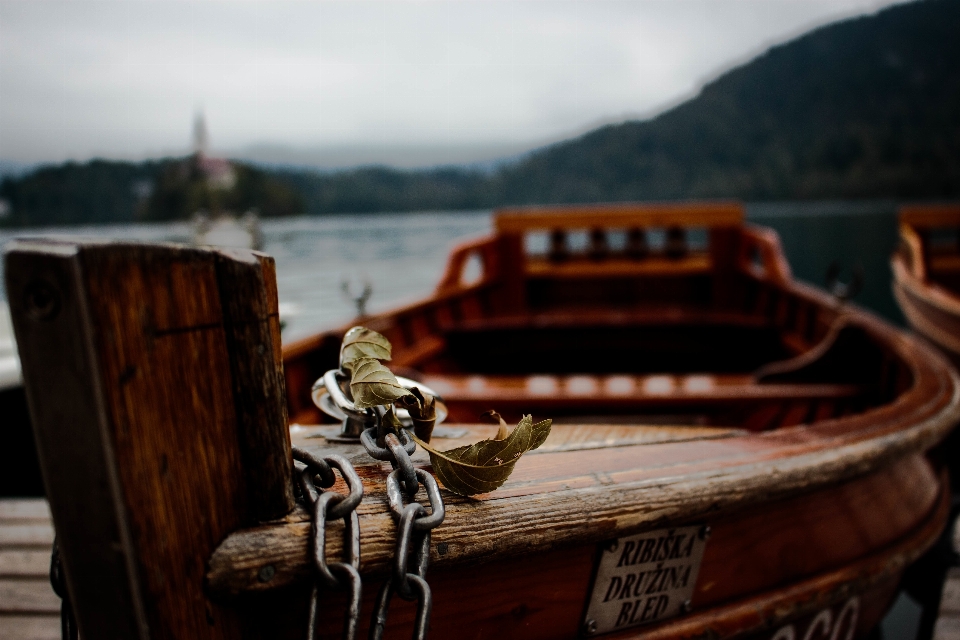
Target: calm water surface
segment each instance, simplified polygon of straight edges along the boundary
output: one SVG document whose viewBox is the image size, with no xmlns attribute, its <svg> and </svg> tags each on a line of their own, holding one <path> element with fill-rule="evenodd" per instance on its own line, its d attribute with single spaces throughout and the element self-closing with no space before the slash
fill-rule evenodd
<svg viewBox="0 0 960 640">
<path fill-rule="evenodd" d="M 491 232 L 490 210 L 399 214 L 366 214 L 293 218 L 263 221 L 265 251 L 276 258 L 280 299 L 288 321 L 283 337 L 288 341 L 348 321 L 354 314 L 354 305 L 340 290 L 344 279 L 358 292 L 367 280 L 374 290 L 367 309 L 375 313 L 428 295 L 440 278 L 448 253 L 455 242 Z M 862 265 L 866 274 L 865 286 L 857 301 L 894 321 L 903 322 L 891 295 L 888 259 L 896 244 L 895 204 L 888 202 L 813 202 L 747 204 L 748 220 L 777 230 L 796 277 L 821 286 L 830 261 L 837 260 L 847 273 L 854 265 Z M 0 231 L 0 243 L 17 236 L 63 234 L 147 241 L 190 242 L 193 230 L 186 223 Z"/>
</svg>

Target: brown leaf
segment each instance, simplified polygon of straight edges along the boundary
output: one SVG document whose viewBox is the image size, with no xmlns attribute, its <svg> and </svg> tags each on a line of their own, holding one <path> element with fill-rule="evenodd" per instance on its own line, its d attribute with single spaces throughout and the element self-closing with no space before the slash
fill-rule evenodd
<svg viewBox="0 0 960 640">
<path fill-rule="evenodd" d="M 547 419 L 534 424 L 530 415 L 524 417 L 507 437 L 501 440 L 488 440 L 442 452 L 432 448 L 420 438 L 414 438 L 429 453 L 434 471 L 445 487 L 453 493 L 468 496 L 491 491 L 499 487 L 507 480 L 519 458 L 525 453 L 540 446 L 547 439 L 553 420 Z"/>
<path fill-rule="evenodd" d="M 380 405 L 390 405 L 399 398 L 411 394 L 408 390 L 401 386 L 392 372 L 377 360 L 368 358 L 356 361 L 353 368 L 350 387 L 354 402 L 358 409 L 369 408 Z"/>
<path fill-rule="evenodd" d="M 410 396 L 405 396 L 397 400 L 397 405 L 407 409 L 413 423 L 414 433 L 422 440 L 429 443 L 436 420 L 436 401 L 434 397 L 424 393 L 417 387 L 412 387 Z"/>
<path fill-rule="evenodd" d="M 392 350 L 390 342 L 382 335 L 372 330 L 359 326 L 355 326 L 346 333 L 341 346 L 340 357 L 340 365 L 342 369 L 351 370 L 356 362 L 363 359 L 374 359 L 388 362 L 391 358 Z"/>
</svg>

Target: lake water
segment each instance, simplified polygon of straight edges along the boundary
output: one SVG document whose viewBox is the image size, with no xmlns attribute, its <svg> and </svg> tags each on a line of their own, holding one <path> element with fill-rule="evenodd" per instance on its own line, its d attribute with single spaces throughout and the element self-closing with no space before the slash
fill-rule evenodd
<svg viewBox="0 0 960 640">
<path fill-rule="evenodd" d="M 342 282 L 348 281 L 356 292 L 368 281 L 374 290 L 367 309 L 373 313 L 426 296 L 438 282 L 451 247 L 458 241 L 491 232 L 491 210 L 396 214 L 364 214 L 293 218 L 263 221 L 264 251 L 276 258 L 280 301 L 286 314 L 285 339 L 294 339 L 347 321 L 354 316 L 354 304 L 341 291 Z M 903 322 L 890 293 L 889 257 L 896 244 L 895 202 L 816 202 L 747 204 L 748 221 L 777 230 L 796 277 L 821 287 L 829 264 L 836 259 L 846 272 L 859 263 L 866 274 L 864 288 L 857 301 L 898 323 Z M 193 230 L 185 223 L 0 231 L 0 244 L 16 236 L 63 234 L 145 241 L 190 242 Z"/>
</svg>

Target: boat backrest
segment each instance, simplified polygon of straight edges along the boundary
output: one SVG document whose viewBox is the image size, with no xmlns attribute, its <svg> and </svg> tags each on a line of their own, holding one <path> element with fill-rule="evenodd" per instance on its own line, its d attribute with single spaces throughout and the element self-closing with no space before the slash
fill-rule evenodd
<svg viewBox="0 0 960 640">
<path fill-rule="evenodd" d="M 630 272 L 703 272 L 711 269 L 714 244 L 722 244 L 723 232 L 741 228 L 745 219 L 742 205 L 735 202 L 691 202 L 687 203 L 628 203 L 511 208 L 496 211 L 494 225 L 497 236 L 515 238 L 527 257 L 527 272 L 574 270 L 583 274 L 585 264 L 605 272 L 611 269 Z M 564 266 L 560 264 L 569 261 L 577 264 Z"/>
<path fill-rule="evenodd" d="M 495 230 L 499 233 L 525 233 L 544 230 L 657 228 L 728 227 L 740 226 L 744 219 L 743 206 L 737 202 L 715 202 L 663 203 L 627 203 L 506 208 L 498 210 L 495 214 Z"/>
</svg>

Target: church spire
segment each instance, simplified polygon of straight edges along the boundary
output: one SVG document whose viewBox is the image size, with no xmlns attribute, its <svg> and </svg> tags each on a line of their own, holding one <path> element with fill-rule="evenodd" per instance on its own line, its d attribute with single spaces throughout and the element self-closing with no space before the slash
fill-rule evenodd
<svg viewBox="0 0 960 640">
<path fill-rule="evenodd" d="M 202 111 L 198 110 L 195 115 L 193 131 L 194 145 L 194 152 L 201 156 L 206 156 L 208 152 L 209 137 L 204 115 Z"/>
</svg>

